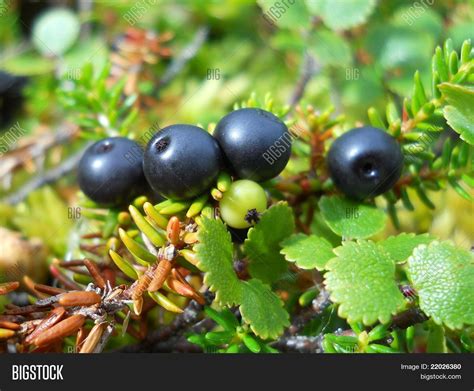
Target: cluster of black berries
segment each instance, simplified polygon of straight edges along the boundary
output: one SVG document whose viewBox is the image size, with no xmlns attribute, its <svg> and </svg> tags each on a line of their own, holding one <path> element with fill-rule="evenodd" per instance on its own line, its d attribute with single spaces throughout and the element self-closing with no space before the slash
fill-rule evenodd
<svg viewBox="0 0 474 391">
<path fill-rule="evenodd" d="M 179 200 L 195 197 L 211 187 L 222 169 L 227 168 L 238 178 L 260 182 L 276 177 L 285 168 L 291 153 L 291 137 L 285 124 L 274 115 L 261 109 L 247 108 L 232 112 L 221 119 L 212 135 L 197 126 L 179 124 L 166 127 L 154 135 L 143 152 L 136 142 L 125 138 L 107 138 L 96 143 L 87 150 L 79 164 L 79 185 L 83 192 L 93 200 L 103 205 L 116 205 L 124 202 L 146 189 L 147 183 L 155 192 L 164 197 Z M 403 156 L 399 143 L 384 131 L 373 127 L 362 127 L 351 130 L 335 140 L 328 153 L 327 164 L 334 184 L 347 196 L 360 200 L 381 194 L 392 188 L 401 175 L 403 164 Z M 268 159 L 269 153 L 277 147 L 279 152 Z M 248 189 L 251 184 L 243 183 L 239 187 Z M 134 159 L 127 159 L 133 153 Z"/>
<path fill-rule="evenodd" d="M 204 192 L 213 185 L 220 171 L 226 168 L 239 178 L 260 182 L 276 177 L 285 168 L 291 153 L 291 138 L 285 124 L 271 113 L 260 109 L 247 108 L 234 111 L 222 118 L 217 125 L 213 135 L 196 126 L 179 124 L 169 126 L 156 133 L 142 153 L 137 143 L 126 138 L 116 137 L 101 140 L 87 149 L 79 164 L 78 177 L 80 189 L 95 202 L 105 205 L 116 205 L 125 202 L 144 189 L 147 183 L 157 193 L 164 197 L 178 200 L 192 198 Z M 279 154 L 272 154 L 272 159 L 267 158 L 269 151 L 281 144 L 282 139 L 286 141 L 286 148 L 279 148 Z M 135 159 L 127 159 L 132 153 Z M 136 150 L 140 151 L 138 158 Z"/>
</svg>

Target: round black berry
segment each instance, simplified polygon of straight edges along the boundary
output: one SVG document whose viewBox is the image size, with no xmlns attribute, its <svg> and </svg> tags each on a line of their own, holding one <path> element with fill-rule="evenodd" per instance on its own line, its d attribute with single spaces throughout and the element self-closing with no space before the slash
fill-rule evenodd
<svg viewBox="0 0 474 391">
<path fill-rule="evenodd" d="M 285 167 L 290 157 L 291 151 L 292 138 L 285 124 L 271 113 L 260 109 L 246 108 L 234 111 L 222 118 L 217 125 L 214 134 L 222 149 L 230 167 L 238 177 L 259 182 L 267 180 L 277 176 Z"/>
<path fill-rule="evenodd" d="M 359 200 L 381 194 L 392 188 L 401 175 L 403 164 L 403 155 L 399 143 L 392 137 L 382 130 L 368 126 L 350 130 L 334 141 L 328 153 L 327 162 L 331 177 L 335 185 L 347 196 Z"/>
<path fill-rule="evenodd" d="M 120 137 L 113 137 L 101 140 L 90 146 L 85 152 L 79 163 L 78 172 L 78 180 L 80 188 L 90 199 L 100 204 L 113 206 L 121 204 L 139 194 L 144 189 L 146 182 L 143 173 L 143 150 L 137 143 L 129 139 Z"/>
<path fill-rule="evenodd" d="M 211 186 L 219 173 L 222 163 L 222 153 L 215 139 L 206 131 L 196 126 L 177 124 L 165 128 L 155 134 L 148 144 L 144 156 L 144 172 L 147 180 L 152 188 L 158 193 L 168 198 L 177 199 L 186 199 L 191 198 L 203 192 Z"/>
<path fill-rule="evenodd" d="M 23 90 L 28 80 L 25 76 L 17 76 L 6 72 L 0 71 L 0 128 L 6 127 L 11 124 L 15 117 L 21 109 L 23 104 Z"/>
</svg>

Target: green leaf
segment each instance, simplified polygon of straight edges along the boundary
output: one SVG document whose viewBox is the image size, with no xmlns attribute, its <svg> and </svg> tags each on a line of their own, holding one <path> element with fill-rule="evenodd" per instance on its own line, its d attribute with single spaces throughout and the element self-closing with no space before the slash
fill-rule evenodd
<svg viewBox="0 0 474 391">
<path fill-rule="evenodd" d="M 258 341 L 250 335 L 247 334 L 243 336 L 243 342 L 248 349 L 253 353 L 258 353 L 261 351 L 261 347 Z"/>
<path fill-rule="evenodd" d="M 245 289 L 242 299 L 240 310 L 244 321 L 249 324 L 253 332 L 262 339 L 275 339 L 283 333 L 284 328 L 289 325 L 289 315 L 283 307 L 283 304 L 277 295 L 271 291 L 270 287 L 256 279 L 243 282 Z"/>
<path fill-rule="evenodd" d="M 151 253 L 143 246 L 128 235 L 126 231 L 121 228 L 120 227 L 118 231 L 121 240 L 130 253 L 132 254 L 137 262 L 144 266 L 149 266 L 147 265 L 152 263 L 156 262 L 156 256 Z"/>
<path fill-rule="evenodd" d="M 337 234 L 346 238 L 353 239 L 361 239 L 369 237 L 381 231 L 385 226 L 387 217 L 383 211 L 371 205 L 363 204 L 358 203 L 340 196 L 322 196 L 319 202 L 319 205 L 323 218 L 331 229 Z"/>
<path fill-rule="evenodd" d="M 452 329 L 461 329 L 464 324 L 474 325 L 474 255 L 467 250 L 455 247 L 452 243 L 435 241 L 428 245 L 420 245 L 414 250 L 413 254 L 408 260 L 408 276 L 419 296 L 420 308 L 438 324 L 443 324 Z"/>
<path fill-rule="evenodd" d="M 442 83 L 438 87 L 450 105 L 446 106 L 443 111 L 444 116 L 448 123 L 456 132 L 460 134 L 461 139 L 474 146 L 474 87 L 457 85 L 449 83 Z"/>
<path fill-rule="evenodd" d="M 428 244 L 436 238 L 428 234 L 416 235 L 412 233 L 402 233 L 397 236 L 392 236 L 382 241 L 378 242 L 378 245 L 382 246 L 384 250 L 388 253 L 393 260 L 397 262 L 402 262 L 406 260 L 412 253 L 415 248 L 416 247 L 421 244 Z"/>
<path fill-rule="evenodd" d="M 312 14 L 320 16 L 325 24 L 333 30 L 343 30 L 365 23 L 375 8 L 376 0 L 307 0 L 307 6 Z"/>
<path fill-rule="evenodd" d="M 351 49 L 347 42 L 341 37 L 335 33 L 328 30 L 319 30 L 312 34 L 309 39 L 309 50 L 314 54 L 318 61 L 324 65 L 328 65 L 344 67 L 350 65 L 352 61 Z"/>
<path fill-rule="evenodd" d="M 294 220 L 291 208 L 285 203 L 280 203 L 273 206 L 263 213 L 258 223 L 249 230 L 247 238 L 244 243 L 244 251 L 250 259 L 249 270 L 251 277 L 258 278 L 264 282 L 269 283 L 276 281 L 287 269 L 287 264 L 284 258 L 280 253 L 281 248 L 280 243 L 294 232 Z"/>
<path fill-rule="evenodd" d="M 225 308 L 220 311 L 215 310 L 210 307 L 206 306 L 204 309 L 205 314 L 223 328 L 228 331 L 235 330 L 239 325 L 237 319 L 233 313 L 229 309 Z"/>
<path fill-rule="evenodd" d="M 230 235 L 225 226 L 222 222 L 214 219 L 203 218 L 201 227 L 198 233 L 199 244 L 195 248 L 198 260 L 198 266 L 202 271 L 206 272 L 204 282 L 209 286 L 210 290 L 216 293 L 216 299 L 219 303 L 230 306 L 240 303 L 242 295 L 242 287 L 241 282 L 237 277 L 233 267 L 233 247 Z"/>
<path fill-rule="evenodd" d="M 132 264 L 130 263 L 119 255 L 119 254 L 112 250 L 109 250 L 109 254 L 112 259 L 117 267 L 126 275 L 131 278 L 135 280 L 138 279 L 138 275 Z"/>
<path fill-rule="evenodd" d="M 408 4 L 410 5 L 398 7 L 392 17 L 392 23 L 398 27 L 405 27 L 407 26 L 415 32 L 420 33 L 427 33 L 438 39 L 443 32 L 444 29 L 442 17 L 435 11 L 426 7 L 422 12 L 413 12 L 413 4 Z"/>
<path fill-rule="evenodd" d="M 45 58 L 36 52 L 31 50 L 21 54 L 13 56 L 2 59 L 1 69 L 15 74 L 19 74 L 27 76 L 33 76 L 43 74 L 54 71 L 54 63 L 51 59 Z"/>
<path fill-rule="evenodd" d="M 356 242 L 346 242 L 340 247 L 333 250 L 338 256 L 327 263 L 327 267 L 329 271 L 325 276 L 325 283 L 331 294 L 330 298 L 334 302 L 339 304 L 338 312 L 341 317 L 346 318 L 350 323 L 362 321 L 366 325 L 370 325 L 376 322 L 387 323 L 392 315 L 403 309 L 405 302 L 395 280 L 395 264 L 381 247 L 370 241 L 360 241 Z"/>
<path fill-rule="evenodd" d="M 258 4 L 262 9 L 264 20 L 273 25 L 276 25 L 282 28 L 290 28 L 294 29 L 307 27 L 309 25 L 310 15 L 304 2 L 302 1 L 279 3 L 277 6 L 274 0 L 258 0 Z"/>
<path fill-rule="evenodd" d="M 431 323 L 429 327 L 429 332 L 427 340 L 427 353 L 447 353 L 447 348 L 446 344 L 445 331 L 443 327 L 439 325 Z"/>
<path fill-rule="evenodd" d="M 293 262 L 300 268 L 305 269 L 314 269 L 323 270 L 327 262 L 334 257 L 331 244 L 326 239 L 313 235 L 308 236 L 303 234 L 295 234 L 282 242 L 283 249 L 280 251 L 288 261 Z"/>
</svg>

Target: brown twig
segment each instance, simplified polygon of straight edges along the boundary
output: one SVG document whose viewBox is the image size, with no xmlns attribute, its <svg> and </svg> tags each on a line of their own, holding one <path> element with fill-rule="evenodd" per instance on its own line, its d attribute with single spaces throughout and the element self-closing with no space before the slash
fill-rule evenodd
<svg viewBox="0 0 474 391">
<path fill-rule="evenodd" d="M 283 352 L 311 353 L 322 353 L 323 351 L 322 345 L 321 345 L 323 337 L 320 335 L 316 336 L 285 336 L 276 341 L 271 346 Z"/>
<path fill-rule="evenodd" d="M 299 79 L 291 96 L 288 103 L 290 106 L 292 108 L 296 106 L 303 96 L 307 85 L 314 75 L 320 68 L 315 59 L 307 50 L 304 54 L 303 62 L 300 70 L 300 74 Z"/>
<path fill-rule="evenodd" d="M 14 171 L 24 165 L 29 161 L 41 158 L 52 147 L 66 143 L 77 134 L 78 128 L 70 124 L 64 123 L 54 132 L 49 132 L 33 137 L 26 139 L 18 146 L 14 149 L 8 152 L 1 158 L 0 165 L 0 180 L 4 179 Z"/>
<path fill-rule="evenodd" d="M 170 352 L 172 345 L 173 347 L 178 337 L 188 328 L 196 324 L 200 318 L 203 306 L 195 301 L 191 301 L 181 314 L 176 316 L 173 322 L 169 325 L 162 327 L 157 331 L 148 335 L 143 342 L 136 345 L 126 346 L 118 350 L 121 352 L 133 353 L 134 352 L 148 352 L 163 351 L 164 345 L 170 347 Z M 173 339 L 171 347 L 165 342 L 171 339 Z"/>
<path fill-rule="evenodd" d="M 85 149 L 90 145 L 88 143 L 85 147 L 71 156 L 59 165 L 45 172 L 41 175 L 36 176 L 26 183 L 18 190 L 3 198 L 2 202 L 14 205 L 22 201 L 33 191 L 47 184 L 55 182 L 75 169 L 81 158 Z"/>
</svg>

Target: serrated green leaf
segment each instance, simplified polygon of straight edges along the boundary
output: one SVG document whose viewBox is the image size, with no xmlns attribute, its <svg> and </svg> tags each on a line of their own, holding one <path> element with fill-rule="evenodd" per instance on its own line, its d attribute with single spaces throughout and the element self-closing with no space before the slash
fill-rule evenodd
<svg viewBox="0 0 474 391">
<path fill-rule="evenodd" d="M 450 105 L 445 107 L 443 111 L 445 117 L 448 123 L 456 132 L 460 134 L 461 138 L 471 145 L 474 145 L 474 87 L 457 85 L 449 83 L 443 83 L 438 87 Z"/>
<path fill-rule="evenodd" d="M 253 332 L 262 339 L 275 339 L 283 333 L 284 328 L 289 325 L 289 315 L 283 307 L 283 304 L 277 295 L 266 285 L 256 278 L 243 282 L 245 289 L 242 299 L 240 310 L 243 320 L 250 325 Z"/>
<path fill-rule="evenodd" d="M 306 269 L 314 269 L 323 270 L 327 262 L 334 257 L 331 244 L 326 239 L 313 235 L 308 236 L 303 234 L 296 234 L 281 242 L 282 248 L 281 253 L 284 254 L 287 261 L 294 262 L 299 268 Z"/>
<path fill-rule="evenodd" d="M 276 25 L 282 28 L 305 28 L 309 23 L 310 19 L 310 15 L 307 9 L 306 4 L 302 1 L 279 3 L 277 7 L 274 0 L 258 0 L 258 4 L 262 9 L 264 20 L 272 25 Z"/>
<path fill-rule="evenodd" d="M 284 258 L 280 253 L 281 248 L 280 243 L 294 232 L 294 219 L 291 208 L 285 203 L 280 203 L 273 206 L 263 213 L 258 223 L 249 230 L 247 238 L 244 243 L 244 250 L 251 261 L 249 265 L 249 272 L 252 277 L 258 278 L 264 282 L 269 283 L 276 281 L 287 269 L 287 264 Z"/>
<path fill-rule="evenodd" d="M 223 305 L 235 305 L 241 302 L 242 294 L 242 285 L 233 268 L 233 248 L 230 235 L 225 226 L 221 221 L 207 218 L 203 218 L 201 227 L 198 232 L 198 237 L 199 243 L 195 248 L 198 260 L 198 266 L 202 271 L 206 272 L 204 282 L 209 286 L 210 290 L 216 293 L 216 300 Z"/>
<path fill-rule="evenodd" d="M 358 203 L 340 196 L 324 196 L 319 200 L 319 205 L 323 218 L 331 229 L 337 234 L 346 238 L 355 239 L 361 239 L 369 237 L 379 232 L 385 227 L 386 221 L 386 215 L 382 210 L 370 205 Z"/>
<path fill-rule="evenodd" d="M 307 0 L 307 4 L 311 14 L 320 16 L 325 24 L 333 30 L 343 30 L 362 24 L 367 20 L 374 9 L 376 4 L 376 0 Z"/>
<path fill-rule="evenodd" d="M 413 251 L 418 245 L 423 244 L 428 244 L 436 238 L 428 234 L 416 235 L 412 233 L 402 233 L 396 236 L 392 236 L 382 241 L 378 242 L 378 245 L 382 246 L 384 250 L 388 253 L 393 260 L 397 262 L 403 262 L 411 255 Z"/>
<path fill-rule="evenodd" d="M 331 294 L 330 298 L 334 302 L 339 304 L 338 312 L 341 317 L 346 318 L 350 323 L 362 321 L 366 325 L 370 325 L 376 322 L 387 323 L 392 316 L 404 308 L 405 301 L 395 281 L 395 265 L 388 255 L 381 247 L 370 241 L 360 241 L 356 242 L 347 242 L 333 251 L 338 255 L 327 263 L 327 267 L 329 271 L 325 276 L 325 284 Z"/>
<path fill-rule="evenodd" d="M 474 257 L 469 251 L 455 247 L 452 243 L 435 241 L 428 245 L 421 245 L 417 247 L 409 258 L 407 271 L 409 279 L 418 293 L 420 308 L 438 324 L 443 324 L 452 329 L 460 329 L 465 324 L 470 325 L 474 324 Z"/>
</svg>

